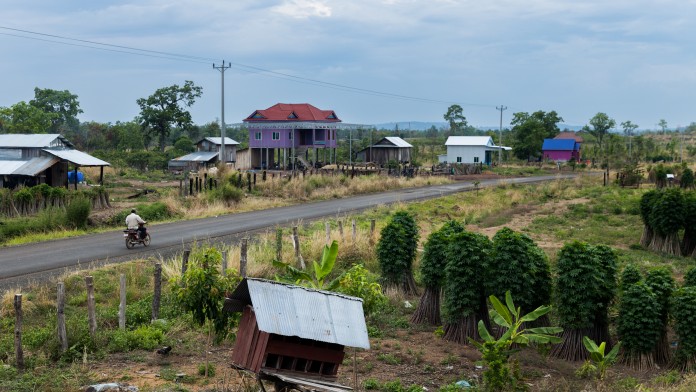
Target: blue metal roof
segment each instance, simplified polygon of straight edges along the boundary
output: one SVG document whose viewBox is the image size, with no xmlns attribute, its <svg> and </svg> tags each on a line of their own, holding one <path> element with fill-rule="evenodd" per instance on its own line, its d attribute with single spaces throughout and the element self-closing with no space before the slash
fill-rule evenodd
<svg viewBox="0 0 696 392">
<path fill-rule="evenodd" d="M 545 139 L 542 146 L 542 150 L 545 151 L 555 150 L 556 151 L 574 151 L 579 150 L 579 143 L 572 139 Z"/>
</svg>

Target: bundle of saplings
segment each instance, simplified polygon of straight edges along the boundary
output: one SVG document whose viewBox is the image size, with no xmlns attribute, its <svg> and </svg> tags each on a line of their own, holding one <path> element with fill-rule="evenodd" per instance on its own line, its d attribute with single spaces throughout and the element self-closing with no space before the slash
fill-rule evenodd
<svg viewBox="0 0 696 392">
<path fill-rule="evenodd" d="M 693 267 L 687 271 L 684 277 L 683 285 L 681 286 L 686 287 L 696 287 L 696 267 Z"/>
<path fill-rule="evenodd" d="M 696 193 L 692 192 L 684 192 L 684 232 L 681 244 L 681 248 L 683 256 L 696 256 Z"/>
<path fill-rule="evenodd" d="M 604 290 L 615 283 L 615 276 L 611 276 L 610 260 L 603 260 L 602 257 L 606 257 L 605 250 L 599 249 L 582 242 L 576 241 L 565 245 L 559 252 L 557 263 L 557 278 L 555 290 L 559 323 L 563 330 L 562 336 L 563 342 L 553 347 L 551 355 L 558 358 L 573 361 L 583 360 L 587 359 L 588 354 L 583 345 L 582 340 L 584 336 L 588 336 L 596 342 L 604 341 L 609 344 L 606 332 L 606 311 L 612 299 Z"/>
<path fill-rule="evenodd" d="M 659 315 L 660 327 L 660 335 L 655 345 L 653 352 L 654 361 L 659 365 L 665 365 L 669 363 L 671 354 L 670 347 L 667 335 L 667 330 L 669 322 L 670 310 L 670 301 L 676 287 L 676 283 L 669 269 L 665 267 L 656 267 L 649 270 L 646 276 L 645 281 L 646 285 L 650 288 L 655 296 L 657 304 L 657 310 Z"/>
<path fill-rule="evenodd" d="M 649 247 L 653 239 L 654 233 L 650 218 L 652 209 L 654 202 L 659 196 L 659 192 L 656 190 L 651 190 L 643 194 L 640 201 L 640 215 L 644 225 L 643 233 L 641 237 L 640 244 L 645 247 Z"/>
<path fill-rule="evenodd" d="M 696 370 L 696 324 L 693 317 L 696 313 L 696 287 L 691 286 L 687 286 L 676 291 L 672 300 L 672 312 L 674 319 L 674 329 L 678 337 L 678 346 L 673 361 L 673 365 L 680 370 L 689 371 Z"/>
<path fill-rule="evenodd" d="M 540 248 L 527 236 L 504 227 L 496 233 L 492 241 L 493 245 L 490 260 L 490 266 L 487 272 L 488 278 L 485 283 L 487 296 L 493 295 L 499 298 L 504 298 L 506 292 L 510 291 L 517 305 L 521 308 L 523 313 L 530 312 L 541 306 L 550 304 L 551 284 L 550 269 L 546 256 Z M 539 324 L 546 323 L 547 319 Z"/>
<path fill-rule="evenodd" d="M 612 344 L 609 332 L 609 319 L 608 315 L 609 307 L 613 301 L 616 295 L 616 285 L 617 265 L 618 259 L 615 252 L 609 246 L 603 245 L 597 245 L 592 247 L 592 251 L 596 259 L 600 269 L 601 278 L 597 293 L 597 305 L 594 322 L 596 335 L 593 336 L 595 342 L 606 342 L 607 349 L 612 349 Z"/>
<path fill-rule="evenodd" d="M 629 366 L 639 369 L 650 368 L 654 366 L 652 353 L 661 332 L 661 325 L 659 307 L 656 296 L 647 284 L 642 281 L 628 285 L 622 293 L 619 309 L 619 315 L 617 327 L 617 332 L 622 343 L 622 361 Z"/>
<path fill-rule="evenodd" d="M 440 229 L 430 234 L 425 243 L 420 265 L 421 278 L 426 290 L 421 297 L 419 304 L 411 319 L 412 323 L 421 323 L 433 325 L 441 325 L 440 308 L 440 294 L 444 282 L 446 262 L 446 252 L 450 239 L 453 234 L 464 231 L 463 226 L 456 221 L 450 220 L 443 225 Z"/>
<path fill-rule="evenodd" d="M 673 255 L 681 255 L 681 246 L 678 234 L 684 223 L 685 212 L 684 203 L 684 196 L 680 188 L 669 188 L 659 192 L 659 196 L 654 199 L 650 215 L 650 223 L 654 231 L 654 235 L 650 245 L 651 249 Z"/>
<path fill-rule="evenodd" d="M 624 267 L 620 277 L 620 283 L 619 288 L 620 292 L 624 291 L 631 285 L 639 282 L 643 280 L 643 277 L 639 269 L 632 262 Z"/>
<path fill-rule="evenodd" d="M 382 230 L 380 239 L 377 245 L 377 257 L 381 270 L 385 289 L 396 288 L 408 295 L 416 295 L 418 291 L 413 276 L 412 264 L 416 256 L 416 252 L 419 239 L 419 233 L 417 225 L 412 215 L 405 211 L 397 211 L 389 222 Z"/>
<path fill-rule="evenodd" d="M 690 168 L 686 167 L 683 170 L 680 180 L 680 187 L 683 189 L 693 189 L 695 180 L 693 171 Z"/>
<path fill-rule="evenodd" d="M 490 241 L 486 236 L 465 231 L 463 231 L 452 235 L 446 254 L 447 264 L 445 270 L 446 278 L 444 288 L 444 314 L 445 318 L 444 333 L 444 339 L 461 343 L 466 343 L 469 338 L 479 340 L 477 323 L 482 319 L 490 331 L 490 324 L 484 287 L 486 272 L 489 267 L 489 256 L 491 245 Z"/>
</svg>

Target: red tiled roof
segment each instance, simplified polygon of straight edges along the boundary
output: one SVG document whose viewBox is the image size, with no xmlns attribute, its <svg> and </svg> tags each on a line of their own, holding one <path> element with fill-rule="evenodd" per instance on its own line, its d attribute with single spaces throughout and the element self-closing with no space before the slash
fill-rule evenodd
<svg viewBox="0 0 696 392">
<path fill-rule="evenodd" d="M 243 121 L 247 122 L 282 121 L 309 121 L 332 122 L 341 122 L 335 114 L 333 110 L 321 110 L 310 104 L 305 103 L 299 104 L 286 104 L 278 103 L 264 110 L 256 110 Z"/>
<path fill-rule="evenodd" d="M 574 139 L 576 142 L 581 143 L 584 141 L 582 137 L 571 131 L 563 131 L 554 137 L 554 139 Z"/>
</svg>

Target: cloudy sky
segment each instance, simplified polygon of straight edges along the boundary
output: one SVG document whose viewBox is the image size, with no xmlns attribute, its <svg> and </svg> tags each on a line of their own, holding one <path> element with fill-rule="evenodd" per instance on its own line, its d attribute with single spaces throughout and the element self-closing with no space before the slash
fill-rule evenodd
<svg viewBox="0 0 696 392">
<path fill-rule="evenodd" d="M 333 109 L 344 122 L 370 124 L 397 121 L 440 121 L 450 104 L 459 103 L 471 125 L 498 125 L 497 105 L 508 106 L 502 121 L 507 125 L 514 111 L 556 110 L 570 125 L 584 125 L 596 112 L 605 112 L 619 123 L 630 119 L 642 129 L 655 129 L 662 118 L 672 127 L 687 125 L 696 119 L 696 1 L 588 0 L 214 0 L 203 1 L 183 0 L 96 1 L 90 0 L 4 0 L 0 17 L 0 107 L 32 99 L 34 87 L 68 90 L 78 95 L 83 112 L 79 119 L 109 122 L 132 120 L 139 112 L 136 99 L 152 94 L 156 89 L 190 80 L 203 87 L 204 95 L 191 109 L 195 122 L 201 124 L 220 118 L 220 73 L 212 68 L 213 62 L 231 61 L 234 66 L 225 73 L 225 122 L 235 124 L 254 111 L 279 103 L 310 103 L 322 109 Z M 182 56 L 133 51 L 128 47 Z"/>
</svg>

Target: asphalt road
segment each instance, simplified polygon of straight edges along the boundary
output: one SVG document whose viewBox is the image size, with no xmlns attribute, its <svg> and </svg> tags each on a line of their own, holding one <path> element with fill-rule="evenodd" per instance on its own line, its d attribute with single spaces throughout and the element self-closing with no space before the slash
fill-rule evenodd
<svg viewBox="0 0 696 392">
<path fill-rule="evenodd" d="M 45 279 L 68 271 L 152 256 L 166 256 L 182 250 L 189 242 L 205 240 L 233 240 L 242 235 L 275 226 L 289 226 L 294 223 L 311 221 L 326 216 L 337 216 L 382 205 L 433 198 L 474 189 L 473 182 L 461 182 L 452 184 L 406 189 L 334 200 L 323 201 L 257 211 L 154 225 L 149 225 L 153 243 L 148 248 L 138 245 L 132 250 L 126 249 L 121 229 L 103 233 L 4 248 L 0 249 L 0 288 L 6 289 L 24 286 L 32 281 Z M 481 180 L 479 187 L 489 187 L 504 183 L 525 184 L 574 177 L 569 174 L 497 180 Z"/>
</svg>

